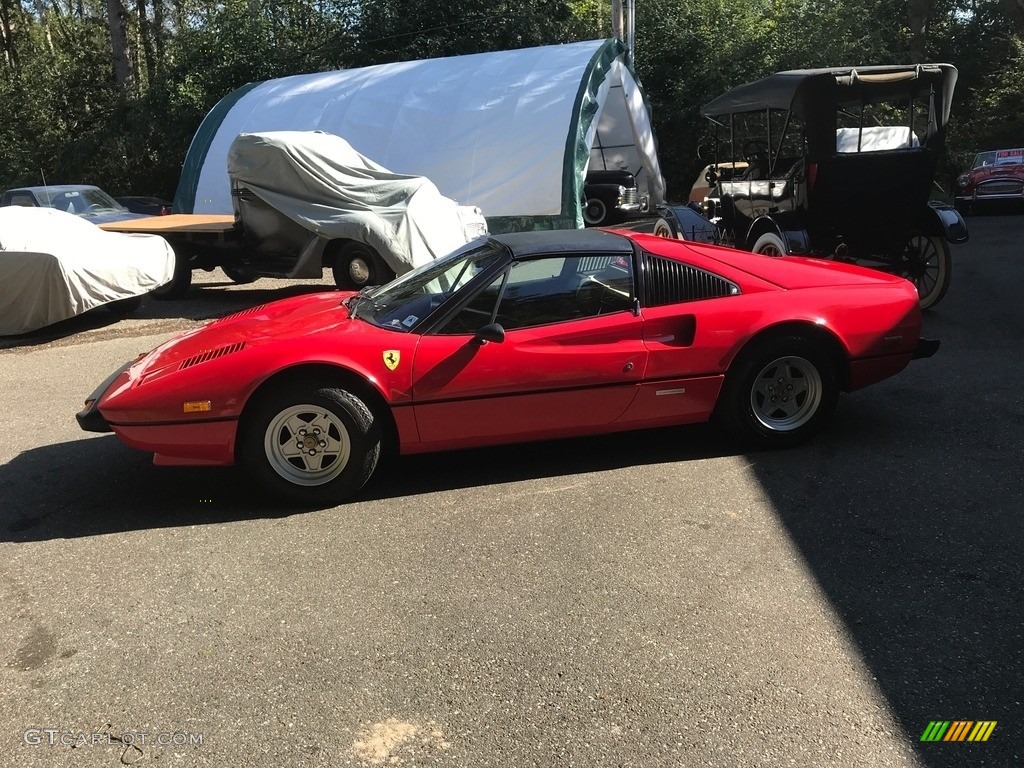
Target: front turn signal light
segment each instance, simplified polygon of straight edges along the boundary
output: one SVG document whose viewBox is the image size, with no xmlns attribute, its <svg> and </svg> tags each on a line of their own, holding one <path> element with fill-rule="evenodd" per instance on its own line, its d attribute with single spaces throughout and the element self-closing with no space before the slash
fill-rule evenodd
<svg viewBox="0 0 1024 768">
<path fill-rule="evenodd" d="M 211 401 L 207 400 L 203 401 L 187 401 L 183 403 L 183 413 L 189 413 L 208 412 L 212 409 Z"/>
</svg>

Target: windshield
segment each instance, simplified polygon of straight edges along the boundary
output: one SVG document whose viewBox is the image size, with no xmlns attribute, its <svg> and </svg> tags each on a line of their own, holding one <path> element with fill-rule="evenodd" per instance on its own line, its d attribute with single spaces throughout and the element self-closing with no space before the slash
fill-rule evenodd
<svg viewBox="0 0 1024 768">
<path fill-rule="evenodd" d="M 383 327 L 408 331 L 456 292 L 493 263 L 504 256 L 504 251 L 498 244 L 488 240 L 476 240 L 447 256 L 419 267 L 387 285 L 360 293 L 349 306 L 352 318 L 359 318 Z"/>
<path fill-rule="evenodd" d="M 46 189 L 44 193 L 46 206 L 73 213 L 79 214 L 88 212 L 109 211 L 122 211 L 127 210 L 106 193 L 97 187 L 81 187 L 72 189 Z"/>
</svg>

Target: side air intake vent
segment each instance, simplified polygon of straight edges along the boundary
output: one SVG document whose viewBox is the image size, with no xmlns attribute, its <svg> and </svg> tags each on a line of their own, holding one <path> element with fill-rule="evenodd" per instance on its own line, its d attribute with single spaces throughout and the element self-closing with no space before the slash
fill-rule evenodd
<svg viewBox="0 0 1024 768">
<path fill-rule="evenodd" d="M 245 346 L 245 342 L 240 342 L 211 350 L 205 351 L 184 360 L 179 366 L 178 370 L 182 370 L 214 359 L 235 353 L 242 350 Z"/>
<path fill-rule="evenodd" d="M 652 307 L 675 303 L 729 296 L 739 294 L 739 287 L 730 281 L 713 274 L 677 261 L 653 255 L 645 252 L 641 255 L 642 279 L 644 306 Z"/>
</svg>

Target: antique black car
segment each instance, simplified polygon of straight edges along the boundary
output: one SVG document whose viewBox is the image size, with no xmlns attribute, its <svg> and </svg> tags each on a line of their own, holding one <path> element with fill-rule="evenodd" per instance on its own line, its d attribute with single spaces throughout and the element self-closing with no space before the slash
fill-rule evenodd
<svg viewBox="0 0 1024 768">
<path fill-rule="evenodd" d="M 922 307 L 934 306 L 947 292 L 951 275 L 950 243 L 964 242 L 968 236 L 966 224 L 954 208 L 931 200 L 936 164 L 941 155 L 957 71 L 947 63 L 785 71 L 733 89 L 706 105 L 701 112 L 714 126 L 715 162 L 706 174 L 710 189 L 704 204 L 704 213 L 718 228 L 722 243 L 768 255 L 799 254 L 860 263 L 907 277 L 917 285 Z"/>
<path fill-rule="evenodd" d="M 592 170 L 587 173 L 584 185 L 582 207 L 585 226 L 602 226 L 623 222 L 630 214 L 640 210 L 641 206 L 637 196 L 637 188 L 634 174 L 625 170 Z"/>
</svg>

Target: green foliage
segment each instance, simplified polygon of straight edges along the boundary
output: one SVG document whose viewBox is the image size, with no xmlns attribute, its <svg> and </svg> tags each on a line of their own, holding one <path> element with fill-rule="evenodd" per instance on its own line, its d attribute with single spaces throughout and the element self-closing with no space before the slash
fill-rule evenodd
<svg viewBox="0 0 1024 768">
<path fill-rule="evenodd" d="M 106 0 L 63 0 L 32 4 L 1 0 L 12 22 L 2 35 L 10 44 L 0 57 L 0 185 L 71 182 L 97 183 L 114 193 L 172 195 L 186 150 L 202 118 L 220 98 L 247 82 L 312 71 L 608 37 L 611 30 L 611 0 L 460 0 L 443 7 L 423 0 L 157 0 L 140 2 L 122 2 L 133 71 L 131 82 L 118 84 L 114 75 Z M 707 123 L 699 114 L 701 105 L 731 87 L 787 68 L 910 62 L 910 50 L 924 51 L 927 61 L 950 61 L 961 70 L 950 129 L 946 175 L 951 177 L 976 150 L 1022 143 L 1024 103 L 1024 17 L 1003 0 L 728 0 L 645 0 L 637 2 L 635 67 L 646 90 L 659 140 L 659 152 L 671 196 L 684 199 L 697 171 L 707 162 L 698 156 L 707 142 Z M 912 34 L 910 13 L 925 13 L 924 33 Z"/>
<path fill-rule="evenodd" d="M 437 4 L 412 2 L 401 0 L 367 0 L 360 4 L 358 58 L 360 65 L 468 54 L 496 50 L 505 50 L 586 39 L 586 16 L 595 4 L 588 2 L 569 3 L 562 0 L 508 0 L 496 3 L 491 0 L 465 0 L 448 8 L 449 13 L 439 14 Z"/>
</svg>

